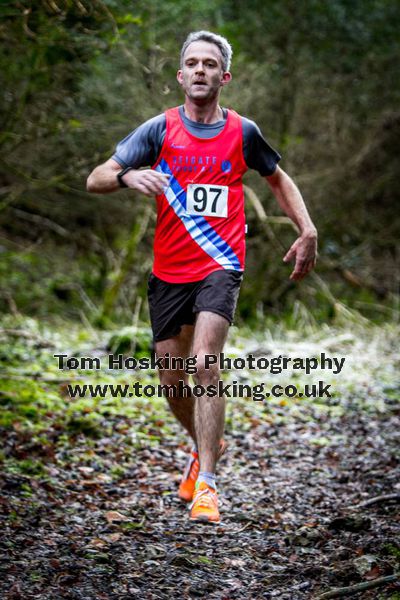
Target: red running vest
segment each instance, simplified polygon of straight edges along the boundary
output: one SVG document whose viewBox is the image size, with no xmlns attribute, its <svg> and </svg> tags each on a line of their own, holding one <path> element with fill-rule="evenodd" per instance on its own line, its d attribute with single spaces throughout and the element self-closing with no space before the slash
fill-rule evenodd
<svg viewBox="0 0 400 600">
<path fill-rule="evenodd" d="M 153 273 L 162 280 L 172 283 L 187 283 L 201 280 L 214 271 L 222 269 L 243 271 L 245 256 L 245 221 L 242 176 L 248 170 L 243 155 L 243 138 L 241 117 L 235 112 L 229 109 L 224 129 L 215 137 L 208 139 L 199 138 L 187 132 L 177 107 L 166 111 L 166 136 L 158 159 L 152 168 L 160 172 L 170 175 L 169 185 L 162 194 L 157 196 L 157 219 L 154 243 L 154 260 Z"/>
</svg>

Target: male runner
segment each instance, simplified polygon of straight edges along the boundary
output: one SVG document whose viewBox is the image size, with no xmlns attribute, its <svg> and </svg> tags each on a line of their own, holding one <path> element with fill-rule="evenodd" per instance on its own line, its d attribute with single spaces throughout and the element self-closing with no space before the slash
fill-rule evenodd
<svg viewBox="0 0 400 600">
<path fill-rule="evenodd" d="M 218 354 L 222 351 L 234 313 L 244 268 L 245 240 L 245 225 L 242 177 L 248 168 L 256 169 L 265 178 L 282 209 L 298 227 L 300 234 L 285 256 L 284 261 L 296 260 L 291 279 L 300 280 L 314 267 L 316 258 L 316 231 L 298 189 L 292 180 L 277 164 L 281 157 L 265 141 L 255 123 L 219 105 L 220 90 L 230 82 L 231 48 L 226 38 L 202 30 L 190 34 L 183 45 L 177 79 L 185 94 L 184 105 L 170 109 L 144 123 L 118 144 L 115 155 L 91 173 L 87 182 L 88 192 L 109 194 L 125 186 L 157 199 L 157 219 L 154 248 L 154 264 L 148 287 L 150 312 L 157 357 L 180 357 L 197 356 L 195 382 L 204 386 L 217 383 L 220 377 L 217 366 L 205 369 L 204 355 Z M 225 404 L 223 397 L 195 397 L 167 398 L 173 412 L 195 442 L 178 492 L 182 499 L 191 501 L 190 520 L 220 523 L 215 477 L 217 460 L 224 449 L 223 437 Z M 189 383 L 185 371 L 164 369 L 159 372 L 162 385 L 178 385 L 179 380 Z"/>
</svg>

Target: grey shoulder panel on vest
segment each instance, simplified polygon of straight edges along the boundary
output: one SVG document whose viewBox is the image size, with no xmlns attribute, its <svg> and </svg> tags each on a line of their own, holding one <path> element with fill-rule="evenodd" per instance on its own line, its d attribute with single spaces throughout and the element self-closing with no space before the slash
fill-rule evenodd
<svg viewBox="0 0 400 600">
<path fill-rule="evenodd" d="M 272 148 L 263 136 L 257 124 L 253 121 L 245 117 L 242 117 L 243 133 L 243 151 L 246 164 L 250 168 L 258 171 L 261 176 L 267 176 L 274 173 L 277 164 L 281 158 L 280 154 Z"/>
<path fill-rule="evenodd" d="M 156 161 L 161 150 L 164 141 L 166 129 L 166 118 L 164 113 L 152 118 L 145 122 L 133 131 L 120 142 L 118 144 L 115 152 L 112 158 L 118 162 L 123 167 L 129 166 L 134 168 L 138 168 L 153 165 Z"/>
</svg>

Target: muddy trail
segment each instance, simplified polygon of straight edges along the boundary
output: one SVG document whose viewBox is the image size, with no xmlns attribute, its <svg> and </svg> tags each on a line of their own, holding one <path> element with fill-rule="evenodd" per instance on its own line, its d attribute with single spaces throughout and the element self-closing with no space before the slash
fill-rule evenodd
<svg viewBox="0 0 400 600">
<path fill-rule="evenodd" d="M 193 525 L 188 521 L 187 508 L 177 497 L 178 469 L 185 461 L 184 447 L 177 447 L 170 432 L 159 446 L 150 447 L 144 442 L 133 450 L 131 443 L 135 424 L 126 419 L 113 421 L 112 436 L 93 441 L 88 449 L 85 436 L 71 437 L 60 452 L 52 453 L 59 432 L 53 431 L 53 446 L 37 447 L 17 431 L 5 432 L 7 452 L 22 456 L 42 456 L 51 479 L 11 473 L 2 474 L 0 506 L 2 515 L 1 542 L 2 565 L 1 596 L 6 599 L 78 599 L 181 598 L 240 599 L 271 598 L 291 599 L 312 598 L 335 588 L 376 581 L 393 574 L 399 566 L 400 496 L 398 450 L 400 422 L 398 405 L 384 414 L 361 414 L 351 409 L 338 418 L 304 414 L 283 424 L 252 418 L 249 431 L 228 433 L 229 450 L 221 462 L 218 482 L 221 500 L 222 524 L 216 527 Z M 387 580 L 376 587 L 353 594 L 353 598 L 395 598 L 396 582 Z M 106 477 L 103 471 L 111 463 L 125 465 L 123 477 Z M 340 443 L 325 445 L 319 436 L 321 431 L 340 434 Z M 373 498 L 368 506 L 356 506 Z"/>
</svg>

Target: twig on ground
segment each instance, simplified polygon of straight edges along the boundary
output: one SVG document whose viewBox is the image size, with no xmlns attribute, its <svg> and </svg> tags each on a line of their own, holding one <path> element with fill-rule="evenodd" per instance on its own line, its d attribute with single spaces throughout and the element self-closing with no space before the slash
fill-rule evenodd
<svg viewBox="0 0 400 600">
<path fill-rule="evenodd" d="M 395 501 L 400 501 L 400 493 L 394 493 L 392 494 L 386 494 L 377 496 L 364 501 L 358 504 L 348 507 L 349 508 L 362 508 L 367 507 L 374 504 L 381 503 L 394 500 Z"/>
<path fill-rule="evenodd" d="M 228 530 L 224 533 L 232 533 L 237 534 L 242 532 L 250 526 L 252 525 L 252 521 L 250 521 L 244 526 L 240 529 L 236 530 Z"/>
<path fill-rule="evenodd" d="M 370 581 L 364 582 L 350 586 L 339 588 L 334 589 L 324 593 L 316 597 L 315 600 L 326 600 L 334 598 L 339 598 L 349 596 L 365 590 L 370 589 L 391 583 L 392 583 L 398 580 L 398 575 L 391 575 L 383 577 Z"/>
</svg>

